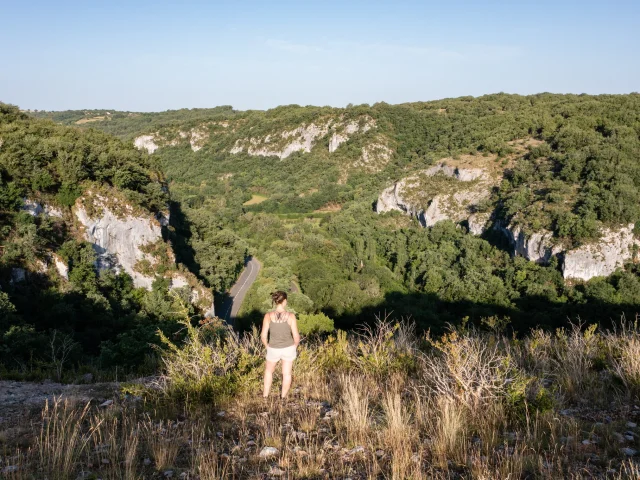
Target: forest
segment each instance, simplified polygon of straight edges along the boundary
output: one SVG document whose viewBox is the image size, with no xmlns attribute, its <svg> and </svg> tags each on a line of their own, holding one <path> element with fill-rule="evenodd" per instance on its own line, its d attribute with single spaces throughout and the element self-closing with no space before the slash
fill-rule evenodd
<svg viewBox="0 0 640 480">
<path fill-rule="evenodd" d="M 170 204 L 172 222 L 166 234 L 178 258 L 213 291 L 219 303 L 235 280 L 248 253 L 257 257 L 264 267 L 244 302 L 236 326 L 248 330 L 270 306 L 267 295 L 277 288 L 290 292 L 290 308 L 298 314 L 307 332 L 354 328 L 384 316 L 415 322 L 420 330 L 442 331 L 448 324 L 471 323 L 488 329 L 499 325 L 524 334 L 532 327 L 555 328 L 571 320 L 607 325 L 623 316 L 632 320 L 640 310 L 640 267 L 633 261 L 610 276 L 584 282 L 563 280 L 558 257 L 543 265 L 513 255 L 503 237 L 493 228 L 481 236 L 470 235 L 465 227 L 447 220 L 425 229 L 414 219 L 399 212 L 377 214 L 373 208 L 380 192 L 393 182 L 445 159 L 470 155 L 506 166 L 504 176 L 486 203 L 497 211 L 494 220 L 519 225 L 527 232 L 549 230 L 556 242 L 575 247 L 598 238 L 603 228 L 640 223 L 640 95 L 516 95 L 500 94 L 397 105 L 381 103 L 342 108 L 285 106 L 266 111 L 237 111 L 230 107 L 142 113 L 107 110 L 20 113 L 16 108 L 2 105 L 0 161 L 3 254 L 0 258 L 2 362 L 9 371 L 39 364 L 30 356 L 50 349 L 52 331 L 65 332 L 76 346 L 74 362 L 108 367 L 116 364 L 154 368 L 151 344 L 157 341 L 156 330 L 178 331 L 171 311 L 176 301 L 160 280 L 150 292 L 134 289 L 127 275 L 97 274 L 91 249 L 45 217 L 32 217 L 20 211 L 23 197 L 45 198 L 64 209 L 73 204 L 83 182 L 96 182 L 120 189 L 140 207 L 154 212 Z M 229 152 L 237 142 L 330 121 L 335 125 L 367 121 L 375 127 L 355 132 L 332 153 L 328 148 L 333 127 L 307 151 L 295 151 L 285 158 Z M 71 266 L 68 285 L 54 285 L 47 279 L 18 288 L 10 282 L 11 268 L 33 264 L 43 250 L 58 252 Z M 393 154 L 375 169 L 359 164 L 361 151 L 373 142 L 383 143 Z M 142 153 L 131 145 L 139 135 L 155 135 L 159 146 L 153 154 Z M 206 133 L 201 148 L 195 149 L 184 138 L 195 130 Z M 515 151 L 514 141 L 531 141 L 524 153 Z M 37 361 L 45 365 L 51 355 L 41 354 Z"/>
</svg>

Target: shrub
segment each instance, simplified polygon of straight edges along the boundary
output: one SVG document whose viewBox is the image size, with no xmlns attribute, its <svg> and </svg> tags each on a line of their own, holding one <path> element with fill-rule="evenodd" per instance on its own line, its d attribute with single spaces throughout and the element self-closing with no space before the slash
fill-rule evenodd
<svg viewBox="0 0 640 480">
<path fill-rule="evenodd" d="M 307 335 L 315 333 L 330 333 L 335 331 L 334 321 L 321 312 L 316 314 L 300 314 L 298 317 L 298 330 L 301 335 Z"/>
</svg>

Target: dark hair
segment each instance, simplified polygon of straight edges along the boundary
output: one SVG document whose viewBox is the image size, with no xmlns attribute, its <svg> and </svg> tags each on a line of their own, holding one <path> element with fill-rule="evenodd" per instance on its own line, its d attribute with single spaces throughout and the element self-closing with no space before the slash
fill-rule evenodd
<svg viewBox="0 0 640 480">
<path fill-rule="evenodd" d="M 287 293 L 283 291 L 276 291 L 271 294 L 272 302 L 273 304 L 278 305 L 285 301 L 287 298 Z"/>
</svg>

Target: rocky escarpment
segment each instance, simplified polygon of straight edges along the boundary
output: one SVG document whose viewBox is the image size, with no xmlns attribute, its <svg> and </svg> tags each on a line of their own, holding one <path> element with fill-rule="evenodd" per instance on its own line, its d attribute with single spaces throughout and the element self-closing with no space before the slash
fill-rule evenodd
<svg viewBox="0 0 640 480">
<path fill-rule="evenodd" d="M 513 254 L 524 257 L 528 260 L 544 264 L 548 263 L 552 256 L 556 256 L 563 251 L 563 247 L 554 240 L 553 233 L 547 230 L 543 230 L 528 234 L 518 225 L 511 225 L 505 226 L 499 225 L 498 227 L 505 235 L 513 250 Z"/>
<path fill-rule="evenodd" d="M 564 278 L 569 279 L 589 280 L 594 277 L 611 275 L 616 269 L 623 267 L 625 263 L 632 261 L 636 263 L 639 259 L 638 254 L 640 247 L 640 240 L 634 234 L 634 225 L 630 224 L 617 229 L 604 228 L 601 233 L 601 237 L 598 241 L 586 244 L 564 253 L 564 259 L 562 268 Z"/>
<path fill-rule="evenodd" d="M 347 122 L 341 120 L 330 119 L 307 124 L 303 124 L 292 130 L 274 131 L 262 136 L 237 139 L 229 153 L 236 154 L 246 151 L 247 154 L 255 156 L 276 156 L 283 159 L 298 151 L 309 152 L 320 139 L 331 133 L 328 149 L 330 153 L 335 152 L 341 144 L 345 142 L 355 133 L 364 133 L 370 130 L 376 125 L 372 118 L 365 116 L 360 119 Z"/>
<path fill-rule="evenodd" d="M 158 266 L 162 263 L 162 275 L 170 280 L 170 288 L 189 288 L 191 302 L 207 313 L 212 307 L 213 299 L 210 291 L 199 282 L 195 276 L 175 263 L 175 257 L 171 249 L 162 239 L 162 227 L 168 225 L 168 214 L 160 214 L 154 215 L 133 207 L 121 199 L 117 200 L 103 193 L 89 191 L 76 201 L 73 212 L 84 239 L 92 244 L 98 256 L 98 269 L 109 269 L 115 271 L 124 271 L 132 277 L 135 286 L 150 289 L 159 271 Z"/>
<path fill-rule="evenodd" d="M 83 228 L 85 240 L 92 244 L 98 255 L 98 266 L 102 269 L 124 270 L 133 278 L 135 286 L 150 289 L 154 278 L 136 271 L 135 266 L 141 261 L 146 260 L 153 265 L 157 260 L 143 251 L 142 247 L 162 240 L 161 225 L 160 221 L 155 218 L 134 214 L 133 208 L 129 205 L 112 202 L 102 195 L 90 192 L 76 202 L 74 213 L 79 223 Z"/>
<path fill-rule="evenodd" d="M 393 210 L 404 212 L 416 218 L 422 226 L 429 227 L 443 220 L 451 220 L 455 222 L 466 221 L 469 225 L 473 225 L 473 231 L 481 233 L 485 228 L 490 216 L 476 213 L 479 204 L 490 196 L 491 188 L 494 183 L 490 176 L 480 168 L 463 168 L 445 163 L 441 163 L 428 169 L 403 179 L 383 191 L 380 195 L 376 204 L 376 212 L 381 213 Z"/>
<path fill-rule="evenodd" d="M 500 176 L 484 168 L 463 168 L 453 164 L 441 163 L 426 170 L 402 179 L 384 190 L 379 196 L 376 206 L 377 213 L 397 210 L 416 218 L 423 227 L 430 227 L 440 221 L 447 220 L 466 224 L 471 234 L 481 235 L 491 223 L 491 218 L 497 216 L 493 211 L 477 212 L 477 206 L 490 197 L 490 189 L 500 180 Z M 633 233 L 634 225 L 622 225 L 617 228 L 603 228 L 599 240 L 568 250 L 563 242 L 548 230 L 528 232 L 514 219 L 493 221 L 494 227 L 504 234 L 510 245 L 512 254 L 540 264 L 547 264 L 554 256 L 560 260 L 564 278 L 585 281 L 598 276 L 607 276 L 631 261 L 639 261 L 640 241 Z"/>
<path fill-rule="evenodd" d="M 173 135 L 162 134 L 159 132 L 137 136 L 134 140 L 134 146 L 141 150 L 145 150 L 152 155 L 158 148 L 166 146 L 176 146 L 183 142 L 188 142 L 192 150 L 196 152 L 202 148 L 210 136 L 207 123 L 186 131 L 179 130 Z M 221 124 L 218 122 L 222 127 L 229 124 Z"/>
</svg>

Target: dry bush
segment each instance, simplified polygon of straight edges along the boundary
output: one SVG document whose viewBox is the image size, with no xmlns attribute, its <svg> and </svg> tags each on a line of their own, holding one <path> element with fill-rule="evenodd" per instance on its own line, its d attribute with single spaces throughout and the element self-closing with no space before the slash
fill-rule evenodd
<svg viewBox="0 0 640 480">
<path fill-rule="evenodd" d="M 439 355 L 422 355 L 422 379 L 425 390 L 429 395 L 454 400 L 461 403 L 471 411 L 476 411 L 488 401 L 505 396 L 509 386 L 517 376 L 516 368 L 511 359 L 501 348 L 501 341 L 490 342 L 476 334 L 470 333 L 463 336 L 454 331 L 445 335 L 439 340 L 434 341 L 429 336 L 427 338 Z"/>
<path fill-rule="evenodd" d="M 403 403 L 400 392 L 387 391 L 382 399 L 382 403 L 385 419 L 385 426 L 383 432 L 383 439 L 386 445 L 390 447 L 395 453 L 409 449 L 412 443 L 415 431 L 411 423 L 411 419 L 407 407 Z"/>
<path fill-rule="evenodd" d="M 564 394 L 571 400 L 575 399 L 597 385 L 597 375 L 593 373 L 594 362 L 598 353 L 599 334 L 595 332 L 597 325 L 592 325 L 583 331 L 582 324 L 571 324 L 569 329 L 558 329 L 554 340 L 551 345 L 552 355 L 552 374 L 556 379 Z"/>
<path fill-rule="evenodd" d="M 224 399 L 250 388 L 258 386 L 261 378 L 264 360 L 263 349 L 256 329 L 241 337 L 228 326 L 224 329 L 214 329 L 207 325 L 201 328 L 194 327 L 186 317 L 183 322 L 186 338 L 182 345 L 178 346 L 169 340 L 162 332 L 158 332 L 164 346 L 163 354 L 164 374 L 162 385 L 166 395 L 181 398 L 191 398 L 195 400 L 208 401 Z"/>
<path fill-rule="evenodd" d="M 469 425 L 467 415 L 467 409 L 456 400 L 446 396 L 441 396 L 433 401 L 433 405 L 431 409 L 434 413 L 432 422 L 427 431 L 430 433 L 432 455 L 435 463 L 446 469 L 449 460 L 464 463 L 468 446 L 468 429 Z"/>
</svg>

